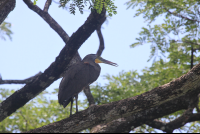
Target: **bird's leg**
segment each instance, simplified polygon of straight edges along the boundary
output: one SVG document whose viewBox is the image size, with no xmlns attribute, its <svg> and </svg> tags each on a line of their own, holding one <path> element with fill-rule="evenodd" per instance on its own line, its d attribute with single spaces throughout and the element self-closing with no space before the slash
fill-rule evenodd
<svg viewBox="0 0 200 134">
<path fill-rule="evenodd" d="M 78 95 L 79 94 L 75 95 L 76 101 L 76 113 L 78 113 Z"/>
<path fill-rule="evenodd" d="M 71 102 L 71 106 L 70 113 L 70 117 L 72 114 L 72 110 L 73 102 L 73 98 L 72 96 Z"/>
</svg>

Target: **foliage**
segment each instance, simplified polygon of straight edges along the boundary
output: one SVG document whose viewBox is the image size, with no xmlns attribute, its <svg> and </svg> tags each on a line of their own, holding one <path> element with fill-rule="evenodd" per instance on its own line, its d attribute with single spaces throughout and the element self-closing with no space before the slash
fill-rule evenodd
<svg viewBox="0 0 200 134">
<path fill-rule="evenodd" d="M 137 8 L 135 7 L 139 5 L 139 6 L 136 12 L 135 17 L 141 15 L 142 13 L 144 18 L 148 23 L 148 28 L 143 27 L 141 32 L 139 33 L 140 37 L 135 39 L 138 41 L 134 43 L 130 46 L 133 47 L 147 43 L 147 44 L 151 43 L 151 53 L 149 61 L 153 57 L 161 57 L 159 58 L 165 57 L 166 54 L 171 43 L 172 43 L 183 46 L 191 49 L 191 45 L 194 49 L 199 49 L 199 32 L 200 32 L 199 28 L 200 16 L 199 18 L 200 6 L 200 2 L 197 0 L 188 1 L 182 0 L 170 1 L 172 0 L 129 0 L 131 1 L 127 2 L 128 8 L 132 7 L 133 8 Z M 164 15 L 164 21 L 162 24 L 156 25 L 151 25 L 153 21 L 155 21 L 157 17 L 161 17 L 159 16 Z"/>
<path fill-rule="evenodd" d="M 0 38 L 4 40 L 6 40 L 5 34 L 8 38 L 9 37 L 10 40 L 12 40 L 11 34 L 12 35 L 13 34 L 10 28 L 11 28 L 11 23 L 7 22 L 4 21 L 0 26 Z"/>
<path fill-rule="evenodd" d="M 75 15 L 76 6 L 79 9 L 80 13 L 83 13 L 83 9 L 88 5 L 86 4 L 89 4 L 89 8 L 87 9 L 90 9 L 92 12 L 94 9 L 98 12 L 96 13 L 101 13 L 101 12 L 104 6 L 107 11 L 109 16 L 112 16 L 113 14 L 117 14 L 116 8 L 117 8 L 114 4 L 113 0 L 86 0 L 60 0 L 60 7 L 64 7 L 63 8 L 68 4 L 69 4 L 70 13 L 74 14 Z"/>
<path fill-rule="evenodd" d="M 9 117 L 2 121 L 0 125 L 0 131 L 1 133 L 6 132 L 22 132 L 37 128 L 48 124 L 65 118 L 69 116 L 69 111 L 70 105 L 69 105 L 65 108 L 59 105 L 57 100 L 51 100 L 47 97 L 54 95 L 54 96 L 57 95 L 57 90 L 59 89 L 54 89 L 56 90 L 50 93 L 46 91 L 42 93 L 35 98 L 19 109 Z M 1 102 L 8 97 L 13 93 L 14 93 L 14 90 L 2 89 L 0 89 L 0 102 Z M 83 107 L 83 104 L 79 102 L 80 103 L 78 103 L 80 107 Z M 75 108 L 73 108 L 73 112 L 75 112 Z"/>
</svg>

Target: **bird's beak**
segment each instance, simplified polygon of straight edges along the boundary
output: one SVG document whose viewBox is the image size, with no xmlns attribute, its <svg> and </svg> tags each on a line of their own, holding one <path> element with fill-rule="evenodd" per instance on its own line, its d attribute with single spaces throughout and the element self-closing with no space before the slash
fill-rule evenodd
<svg viewBox="0 0 200 134">
<path fill-rule="evenodd" d="M 103 63 L 108 64 L 114 66 L 118 67 L 116 66 L 119 66 L 117 64 L 104 59 L 100 57 L 99 57 L 95 59 L 95 63 Z"/>
</svg>

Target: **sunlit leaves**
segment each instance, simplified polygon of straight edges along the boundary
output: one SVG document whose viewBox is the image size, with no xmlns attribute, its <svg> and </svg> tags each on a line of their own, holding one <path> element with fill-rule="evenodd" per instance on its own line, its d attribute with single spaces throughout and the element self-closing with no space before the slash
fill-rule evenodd
<svg viewBox="0 0 200 134">
<path fill-rule="evenodd" d="M 113 0 L 94 0 L 96 1 L 92 0 L 91 1 L 89 0 L 70 0 L 72 1 L 68 0 L 60 0 L 60 7 L 65 7 L 68 3 L 69 5 L 70 13 L 75 14 L 76 6 L 79 9 L 80 13 L 83 13 L 83 9 L 88 5 L 89 5 L 88 10 L 89 8 L 92 12 L 95 9 L 97 12 L 98 13 L 100 14 L 104 6 L 107 11 L 109 16 L 113 16 L 112 15 L 117 13 L 116 8 L 117 8 L 114 4 Z"/>
</svg>

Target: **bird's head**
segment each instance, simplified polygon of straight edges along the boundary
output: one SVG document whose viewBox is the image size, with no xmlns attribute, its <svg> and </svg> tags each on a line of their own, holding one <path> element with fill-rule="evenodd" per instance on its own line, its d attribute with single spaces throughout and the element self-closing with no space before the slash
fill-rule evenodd
<svg viewBox="0 0 200 134">
<path fill-rule="evenodd" d="M 117 64 L 110 61 L 106 60 L 101 57 L 97 57 L 97 55 L 95 54 L 90 54 L 86 56 L 85 56 L 83 60 L 85 62 L 91 63 L 92 62 L 99 63 L 103 63 L 108 64 L 114 66 L 119 66 Z"/>
</svg>

